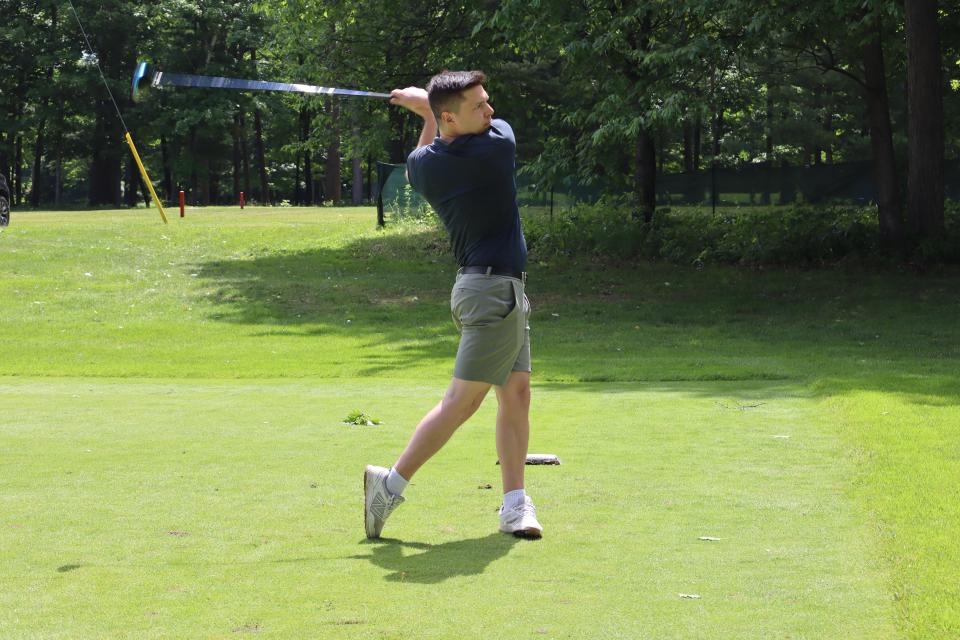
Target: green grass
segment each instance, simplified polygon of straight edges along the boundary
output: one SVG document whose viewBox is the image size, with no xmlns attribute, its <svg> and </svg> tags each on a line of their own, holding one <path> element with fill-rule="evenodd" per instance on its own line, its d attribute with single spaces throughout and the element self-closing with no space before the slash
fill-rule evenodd
<svg viewBox="0 0 960 640">
<path fill-rule="evenodd" d="M 164 227 L 151 212 L 20 213 L 0 240 L 0 638 L 301 637 L 370 638 L 556 638 L 951 638 L 960 634 L 958 572 L 960 424 L 956 271 L 919 276 L 892 272 L 695 270 L 663 265 L 530 261 L 535 380 L 531 450 L 559 454 L 563 466 L 529 468 L 528 483 L 548 531 L 540 543 L 513 540 L 495 533 L 499 481 L 492 441 L 493 399 L 416 478 L 379 544 L 363 540 L 358 475 L 365 463 L 390 464 L 449 379 L 456 340 L 446 305 L 453 268 L 435 231 L 410 225 L 377 232 L 372 209 L 193 209 Z M 375 427 L 343 424 L 355 410 L 384 421 Z"/>
</svg>

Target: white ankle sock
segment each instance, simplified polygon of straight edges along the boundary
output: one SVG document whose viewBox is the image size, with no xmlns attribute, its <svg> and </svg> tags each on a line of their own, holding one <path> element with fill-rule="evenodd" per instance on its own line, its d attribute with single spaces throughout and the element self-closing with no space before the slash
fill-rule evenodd
<svg viewBox="0 0 960 640">
<path fill-rule="evenodd" d="M 523 503 L 526 496 L 524 488 L 504 493 L 503 500 L 504 509 L 508 510 Z"/>
<path fill-rule="evenodd" d="M 387 490 L 392 494 L 396 496 L 401 496 L 408 484 L 408 480 L 404 479 L 392 466 L 385 482 Z"/>
</svg>

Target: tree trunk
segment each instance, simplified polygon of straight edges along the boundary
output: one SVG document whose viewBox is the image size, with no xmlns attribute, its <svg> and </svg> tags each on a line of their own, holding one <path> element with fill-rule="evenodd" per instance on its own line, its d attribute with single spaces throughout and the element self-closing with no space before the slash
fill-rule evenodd
<svg viewBox="0 0 960 640">
<path fill-rule="evenodd" d="M 42 158 L 44 151 L 44 145 L 43 141 L 45 125 L 45 118 L 41 118 L 38 126 L 35 146 L 30 199 L 31 205 L 35 208 L 39 208 L 41 193 L 41 178 Z"/>
<path fill-rule="evenodd" d="M 302 140 L 304 144 L 304 176 L 305 204 L 310 205 L 314 204 L 314 190 L 312 164 L 312 154 L 309 145 L 311 134 L 312 115 L 308 109 L 304 108 L 301 113 Z"/>
<path fill-rule="evenodd" d="M 293 204 L 298 205 L 302 204 L 303 197 L 301 192 L 300 173 L 301 154 L 298 150 L 295 157 L 295 168 L 294 185 Z"/>
<path fill-rule="evenodd" d="M 834 125 L 833 127 L 834 94 L 832 89 L 828 87 L 825 90 L 827 97 L 825 104 L 824 127 L 827 142 L 825 148 L 826 160 L 826 164 L 831 165 L 834 163 L 833 155 Z"/>
<path fill-rule="evenodd" d="M 189 143 L 189 155 L 191 160 L 190 164 L 191 168 L 189 189 L 186 195 L 190 203 L 194 205 L 200 204 L 197 199 L 198 189 L 198 179 L 196 157 L 196 126 L 190 128 Z"/>
<path fill-rule="evenodd" d="M 123 195 L 126 207 L 135 207 L 137 202 L 138 193 L 148 208 L 151 206 L 152 202 L 150 194 L 146 184 L 143 180 L 132 154 L 125 155 L 126 170 L 124 179 L 125 189 Z"/>
<path fill-rule="evenodd" d="M 121 182 L 122 170 L 120 141 L 123 137 L 123 132 L 110 101 L 97 101 L 96 120 L 91 157 L 89 193 L 89 203 L 94 206 L 106 204 L 117 207 L 121 206 Z"/>
<path fill-rule="evenodd" d="M 233 133 L 232 156 L 233 163 L 232 176 L 232 185 L 231 202 L 238 202 L 241 189 L 242 161 L 241 148 L 241 140 L 242 132 L 240 111 L 238 110 L 234 113 L 233 128 L 232 133 Z"/>
<path fill-rule="evenodd" d="M 768 87 L 766 98 L 766 125 L 765 140 L 766 158 L 768 163 L 772 163 L 774 150 L 773 132 L 775 112 L 774 111 L 774 102 L 772 90 Z"/>
<path fill-rule="evenodd" d="M 6 180 L 8 185 L 11 184 L 11 179 L 9 161 L 7 146 L 9 140 L 9 136 L 5 135 L 4 132 L 0 131 L 0 172 Z"/>
<path fill-rule="evenodd" d="M 367 193 L 370 201 L 374 201 L 373 185 L 372 180 L 373 158 L 372 153 L 368 153 L 366 160 L 366 184 L 365 193 Z"/>
<path fill-rule="evenodd" d="M 834 163 L 833 148 L 833 135 L 834 131 L 833 124 L 833 116 L 832 109 L 828 109 L 825 117 L 824 126 L 825 131 L 829 134 L 827 139 L 831 141 L 827 143 L 825 150 L 826 154 L 826 164 L 831 165 Z"/>
<path fill-rule="evenodd" d="M 944 229 L 944 117 L 942 87 L 943 83 L 939 31 L 937 21 L 937 2 L 929 0 L 906 0 L 907 83 L 908 97 L 908 156 L 907 219 L 909 230 L 914 239 L 934 239 L 942 237 Z"/>
<path fill-rule="evenodd" d="M 206 157 L 201 160 L 201 166 L 202 172 L 199 181 L 200 192 L 199 194 L 201 206 L 209 206 L 211 202 L 210 177 L 211 171 L 210 161 L 209 157 Z"/>
<path fill-rule="evenodd" d="M 96 130 L 93 143 L 91 170 L 91 205 L 108 204 L 118 207 L 121 205 L 122 159 L 130 153 L 123 141 L 124 129 L 117 115 L 112 101 L 104 96 L 102 85 L 91 75 L 91 81 L 97 85 L 96 93 L 106 99 L 98 99 L 95 104 Z M 129 35 L 125 30 L 111 30 L 110 36 L 102 39 L 97 49 L 100 64 L 109 78 L 123 69 L 129 53 L 127 45 Z M 122 109 L 124 103 L 124 96 L 120 92 L 116 95 Z"/>
<path fill-rule="evenodd" d="M 55 126 L 55 134 L 56 164 L 54 182 L 54 201 L 55 205 L 59 205 L 60 198 L 62 162 L 62 152 L 59 147 L 62 145 L 63 117 L 63 104 L 61 101 L 57 113 L 57 126 Z M 59 24 L 58 15 L 58 9 L 55 4 L 51 9 L 51 18 L 50 22 L 51 28 L 48 36 L 52 42 L 57 34 L 57 28 Z M 52 82 L 55 69 L 51 66 L 48 73 L 48 82 Z"/>
<path fill-rule="evenodd" d="M 814 88 L 814 102 L 816 110 L 819 111 L 823 108 L 823 102 L 822 95 L 823 89 L 821 84 L 817 84 Z M 822 164 L 822 149 L 818 142 L 815 142 L 812 146 L 811 152 L 812 150 L 813 162 L 810 164 L 817 165 Z"/>
<path fill-rule="evenodd" d="M 15 163 L 14 188 L 14 200 L 17 205 L 21 204 L 23 199 L 22 181 L 23 147 L 22 135 L 17 135 L 15 142 Z"/>
<path fill-rule="evenodd" d="M 299 112 L 299 130 L 298 139 L 300 144 L 296 155 L 295 166 L 294 201 L 297 205 L 303 204 L 306 199 L 302 194 L 300 182 L 300 165 L 302 154 L 306 147 L 305 143 L 308 136 L 308 126 L 305 120 L 308 120 L 306 105 L 301 105 Z M 304 63 L 301 55 L 300 60 L 300 65 Z"/>
<path fill-rule="evenodd" d="M 882 32 L 880 18 L 878 13 L 874 19 L 873 31 L 863 48 L 866 98 L 869 117 L 871 143 L 873 152 L 874 172 L 878 193 L 878 213 L 881 243 L 888 248 L 903 249 L 903 225 L 900 206 L 900 191 L 895 160 L 882 46 Z"/>
<path fill-rule="evenodd" d="M 395 132 L 395 137 L 391 138 L 389 145 L 389 162 L 397 164 L 404 163 L 408 153 L 413 149 L 406 149 L 405 146 L 403 130 L 406 119 L 405 115 L 401 109 L 391 109 L 388 113 L 390 131 Z"/>
<path fill-rule="evenodd" d="M 313 205 L 315 200 L 314 193 L 315 189 L 314 184 L 312 165 L 312 153 L 308 148 L 305 152 L 304 161 L 304 186 L 307 205 Z"/>
<path fill-rule="evenodd" d="M 22 135 L 18 133 L 13 139 L 13 158 L 14 162 L 12 170 L 11 180 L 8 181 L 8 188 L 11 190 L 10 197 L 11 204 L 19 205 L 22 200 L 22 187 L 21 183 L 22 175 Z M 16 105 L 14 111 L 14 123 L 19 124 L 23 121 L 24 98 L 26 90 L 26 69 L 22 69 L 20 73 L 16 98 Z"/>
<path fill-rule="evenodd" d="M 49 107 L 49 98 L 44 98 L 41 110 L 42 115 L 37 129 L 35 144 L 30 200 L 33 207 L 38 208 L 40 203 L 42 186 L 41 172 L 42 166 L 42 158 L 44 154 L 44 136 L 46 120 L 46 114 Z M 51 19 L 48 37 L 52 41 L 55 37 L 58 12 L 55 5 L 51 9 Z M 52 84 L 55 70 L 54 66 L 50 66 L 46 75 L 48 84 Z"/>
<path fill-rule="evenodd" d="M 261 115 L 259 107 L 255 106 L 254 111 L 255 141 L 255 150 L 257 167 L 259 175 L 260 187 L 260 202 L 264 205 L 271 205 L 272 201 L 267 177 L 263 139 Z M 256 49 L 251 49 L 251 60 L 255 67 L 257 59 L 256 54 Z"/>
<path fill-rule="evenodd" d="M 774 107 L 773 87 L 768 86 L 766 91 L 765 110 L 765 153 L 766 157 L 765 168 L 762 181 L 762 191 L 760 200 L 760 204 L 765 205 L 771 205 L 772 182 L 771 178 L 773 169 L 774 149 L 773 133 L 775 112 Z"/>
<path fill-rule="evenodd" d="M 245 121 L 245 114 L 241 109 L 240 114 L 240 120 L 241 136 L 240 140 L 243 178 L 243 189 L 246 198 L 250 198 L 251 194 L 251 184 L 249 160 L 249 155 L 247 143 L 247 135 Z"/>
<path fill-rule="evenodd" d="M 220 171 L 218 159 L 212 159 L 208 157 L 206 161 L 208 189 L 207 190 L 208 197 L 207 198 L 208 204 L 219 204 L 220 188 Z"/>
<path fill-rule="evenodd" d="M 658 154 L 655 153 L 657 172 L 658 176 L 664 174 L 664 159 L 666 154 L 662 152 Z M 658 149 L 662 150 L 667 148 L 668 144 L 666 140 L 666 137 L 661 130 L 655 140 L 655 150 Z"/>
<path fill-rule="evenodd" d="M 124 180 L 124 186 L 123 199 L 126 207 L 136 207 L 138 184 L 138 169 L 135 165 L 132 155 L 128 155 L 125 162 L 126 168 Z"/>
<path fill-rule="evenodd" d="M 689 119 L 684 119 L 682 127 L 684 156 L 683 157 L 684 171 L 687 173 L 695 173 L 694 163 L 693 128 Z"/>
<path fill-rule="evenodd" d="M 327 149 L 326 168 L 326 196 L 335 204 L 339 204 L 341 197 L 341 189 L 340 142 L 338 122 L 339 118 L 339 102 L 335 97 L 331 97 L 329 111 L 331 118 L 331 142 Z"/>
<path fill-rule="evenodd" d="M 714 112 L 713 137 L 713 154 L 714 158 L 718 157 L 721 152 L 721 142 L 723 133 L 724 121 L 724 109 L 721 107 Z"/>
<path fill-rule="evenodd" d="M 261 117 L 259 106 L 254 109 L 255 139 L 255 148 L 257 167 L 259 175 L 260 185 L 260 195 L 259 199 L 262 205 L 270 205 L 272 202 L 266 170 Z"/>
<path fill-rule="evenodd" d="M 60 206 L 62 195 L 63 171 L 63 152 L 62 135 L 58 135 L 58 141 L 56 145 L 57 152 L 54 182 L 54 206 Z"/>
<path fill-rule="evenodd" d="M 359 127 L 353 127 L 353 140 L 354 138 L 352 164 L 353 166 L 352 177 L 352 196 L 351 201 L 353 205 L 361 205 L 363 198 L 363 183 L 362 162 L 359 149 L 360 143 L 360 131 Z"/>
<path fill-rule="evenodd" d="M 152 198 L 148 188 L 146 184 L 143 179 L 139 176 L 139 172 L 137 170 L 135 178 L 135 185 L 139 188 L 141 196 L 142 197 L 146 207 L 149 208 L 152 206 Z"/>
<path fill-rule="evenodd" d="M 702 137 L 702 126 L 699 117 L 695 124 L 693 134 L 693 162 L 694 172 L 698 172 L 701 165 L 702 149 L 701 139 Z"/>
<path fill-rule="evenodd" d="M 639 135 L 637 145 L 635 182 L 635 186 L 639 211 L 645 222 L 651 222 L 656 204 L 656 158 L 654 140 L 648 130 L 644 129 Z"/>
<path fill-rule="evenodd" d="M 363 182 L 362 161 L 358 154 L 353 156 L 352 163 L 353 167 L 352 176 L 352 192 L 351 203 L 354 205 L 360 205 L 363 200 Z"/>
<path fill-rule="evenodd" d="M 163 184 L 166 201 L 170 202 L 174 201 L 173 184 L 172 173 L 170 161 L 170 157 L 167 140 L 165 135 L 160 135 L 161 154 L 163 169 Z"/>
</svg>

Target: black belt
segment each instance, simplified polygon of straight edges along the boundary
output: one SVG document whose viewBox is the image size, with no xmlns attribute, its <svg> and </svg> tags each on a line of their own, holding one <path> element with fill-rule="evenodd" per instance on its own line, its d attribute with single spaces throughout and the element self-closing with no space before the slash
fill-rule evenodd
<svg viewBox="0 0 960 640">
<path fill-rule="evenodd" d="M 465 266 L 458 269 L 458 274 L 480 274 L 502 276 L 509 277 L 522 280 L 526 280 L 526 272 L 520 272 L 489 266 Z"/>
</svg>

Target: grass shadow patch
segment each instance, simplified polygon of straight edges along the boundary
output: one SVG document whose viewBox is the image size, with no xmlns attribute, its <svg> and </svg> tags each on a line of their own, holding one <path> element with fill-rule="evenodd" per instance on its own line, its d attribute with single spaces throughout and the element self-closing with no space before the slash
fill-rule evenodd
<svg viewBox="0 0 960 640">
<path fill-rule="evenodd" d="M 872 272 L 855 269 L 757 271 L 726 267 L 691 268 L 645 262 L 560 259 L 530 264 L 528 291 L 534 309 L 531 322 L 535 377 L 538 381 L 581 382 L 829 381 L 831 391 L 860 388 L 899 392 L 905 380 L 920 380 L 909 393 L 916 398 L 959 400 L 960 326 L 954 321 L 960 305 L 952 293 L 959 271 L 952 268 L 924 275 L 898 271 Z M 324 338 L 343 342 L 362 363 L 362 375 L 392 375 L 426 362 L 440 366 L 452 363 L 458 337 L 450 321 L 448 299 L 455 272 L 442 233 L 432 228 L 416 227 L 381 233 L 360 233 L 339 244 L 294 251 L 253 253 L 249 258 L 202 262 L 189 268 L 214 288 L 215 321 L 268 327 L 251 335 L 270 338 Z M 942 377 L 946 382 L 925 388 L 923 378 Z"/>
<path fill-rule="evenodd" d="M 496 533 L 483 537 L 452 541 L 439 544 L 418 543 L 386 538 L 370 541 L 365 540 L 362 544 L 372 547 L 370 555 L 356 555 L 351 558 L 366 560 L 389 572 L 384 579 L 393 582 L 409 582 L 425 584 L 436 584 L 454 577 L 482 574 L 493 561 L 505 556 L 519 540 L 512 536 Z"/>
</svg>

